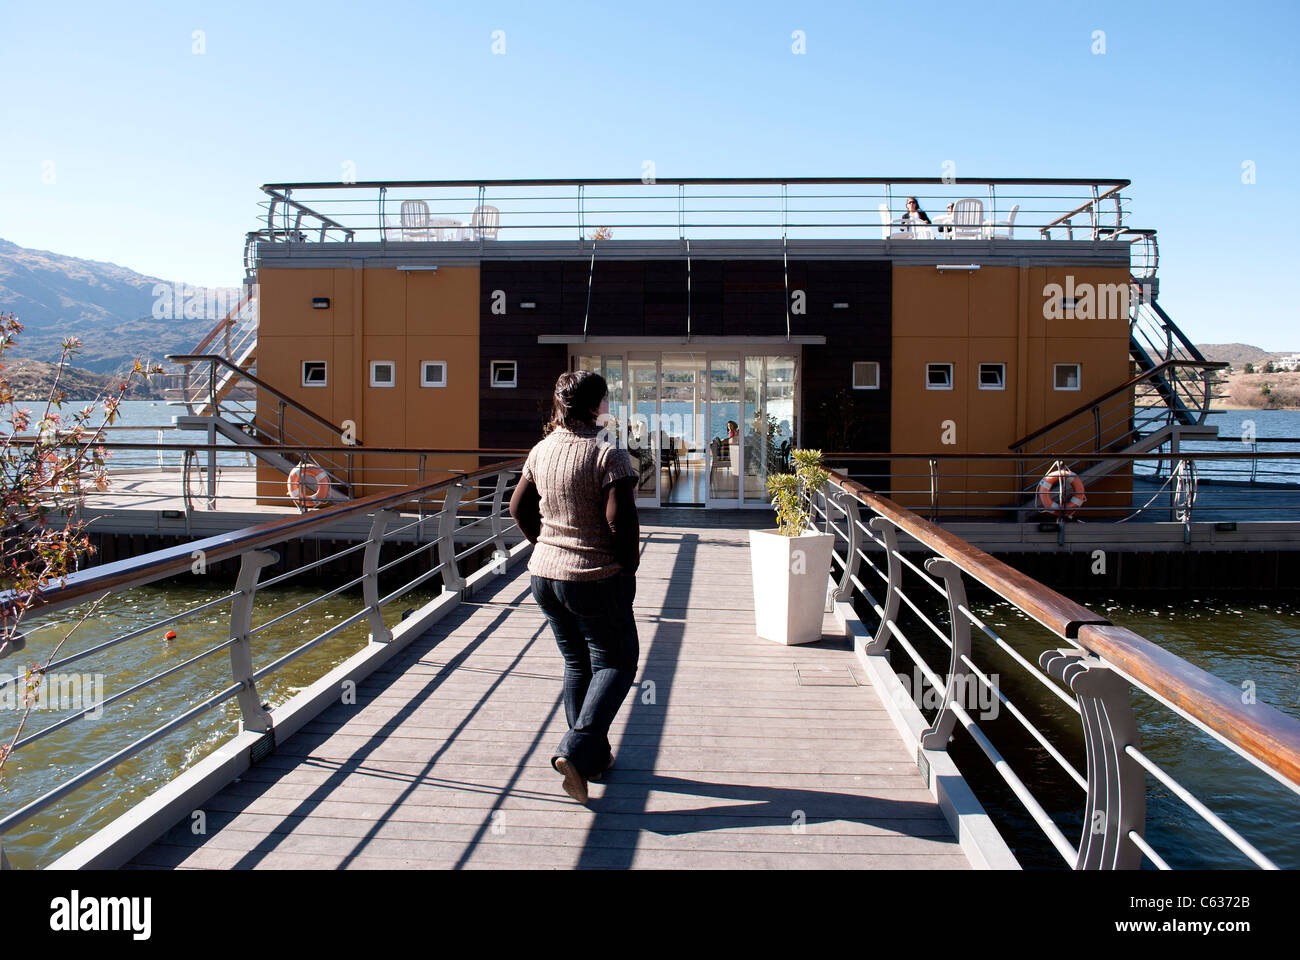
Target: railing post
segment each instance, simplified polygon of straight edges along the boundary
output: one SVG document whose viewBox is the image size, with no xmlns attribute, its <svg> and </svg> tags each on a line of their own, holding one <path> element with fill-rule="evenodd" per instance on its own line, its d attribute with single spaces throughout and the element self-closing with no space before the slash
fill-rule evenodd
<svg viewBox="0 0 1300 960">
<path fill-rule="evenodd" d="M 508 548 L 504 539 L 504 520 L 502 513 L 505 492 L 507 485 L 508 474 L 507 470 L 502 470 L 497 474 L 491 509 L 491 515 L 489 524 L 494 548 L 493 556 L 494 570 L 497 574 L 504 573 L 509 554 Z"/>
<path fill-rule="evenodd" d="M 1075 870 L 1139 869 L 1142 853 L 1129 835 L 1145 836 L 1146 789 L 1144 769 L 1126 753 L 1127 746 L 1141 747 L 1127 682 L 1095 657 L 1072 648 L 1044 651 L 1038 662 L 1048 674 L 1066 685 L 1076 696 L 1080 708 L 1087 763 L 1087 806 Z"/>
<path fill-rule="evenodd" d="M 970 622 L 961 610 L 968 605 L 961 570 L 950 561 L 940 557 L 931 557 L 925 565 L 927 571 L 944 579 L 948 600 L 950 626 L 951 654 L 943 701 L 938 713 L 931 725 L 920 737 L 920 748 L 930 750 L 945 750 L 957 719 L 953 706 L 971 681 L 971 674 L 963 659 L 970 656 Z"/>
<path fill-rule="evenodd" d="M 934 458 L 929 458 L 929 465 L 930 493 L 930 519 L 933 523 L 938 521 L 938 497 L 939 493 L 938 488 L 939 479 L 938 470 L 938 461 Z"/>
<path fill-rule="evenodd" d="M 388 510 L 380 510 L 375 513 L 366 547 L 363 553 L 363 579 L 362 583 L 363 601 L 367 609 L 367 615 L 370 625 L 372 643 L 386 643 L 392 641 L 392 632 L 385 625 L 379 603 L 378 574 L 379 561 L 385 527 L 394 514 Z"/>
<path fill-rule="evenodd" d="M 458 483 L 444 490 L 444 502 L 440 512 L 438 545 L 440 561 L 443 565 L 442 576 L 445 591 L 459 591 L 463 589 L 466 581 L 460 573 L 456 558 L 455 535 L 457 528 L 458 508 L 464 492 L 464 484 Z"/>
<path fill-rule="evenodd" d="M 252 612 L 257 583 L 261 570 L 277 561 L 278 557 L 274 552 L 253 550 L 243 554 L 235 588 L 239 595 L 232 601 L 230 634 L 234 642 L 230 648 L 233 680 L 242 685 L 238 698 L 244 730 L 266 733 L 272 729 L 272 719 L 262 705 L 253 676 L 250 630 Z"/>
<path fill-rule="evenodd" d="M 832 598 L 837 602 L 850 600 L 853 589 L 853 580 L 859 569 L 862 534 L 860 524 L 860 508 L 857 499 L 846 491 L 837 491 L 834 495 L 835 504 L 845 518 L 847 533 L 847 539 L 845 563 L 841 577 Z"/>
<path fill-rule="evenodd" d="M 882 517 L 875 517 L 869 521 L 870 528 L 881 534 L 884 540 L 887 564 L 887 589 L 883 607 L 883 614 L 880 625 L 871 641 L 865 646 L 864 651 L 868 654 L 884 654 L 891 636 L 890 625 L 897 620 L 901 599 L 898 591 L 901 585 L 902 564 L 895 556 L 897 549 L 897 529 L 892 522 Z"/>
</svg>

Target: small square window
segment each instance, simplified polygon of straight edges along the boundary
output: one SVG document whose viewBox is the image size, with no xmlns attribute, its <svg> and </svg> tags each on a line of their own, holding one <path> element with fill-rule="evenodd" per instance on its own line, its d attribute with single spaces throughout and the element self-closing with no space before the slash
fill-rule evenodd
<svg viewBox="0 0 1300 960">
<path fill-rule="evenodd" d="M 393 361 L 370 361 L 370 387 L 395 387 L 395 365 Z"/>
<path fill-rule="evenodd" d="M 879 373 L 880 367 L 879 362 L 853 362 L 853 389 L 859 389 L 870 390 L 879 389 L 880 383 Z"/>
<path fill-rule="evenodd" d="M 928 363 L 926 370 L 926 389 L 931 390 L 953 390 L 953 363 Z"/>
<path fill-rule="evenodd" d="M 490 366 L 490 386 L 496 388 L 513 388 L 517 386 L 517 361 L 503 361 L 493 360 Z"/>
<path fill-rule="evenodd" d="M 303 361 L 302 366 L 302 386 L 307 387 L 323 387 L 327 385 L 327 361 Z"/>
<path fill-rule="evenodd" d="M 447 386 L 446 375 L 446 363 L 442 361 L 423 361 L 421 365 L 421 387 L 443 387 Z"/>
<path fill-rule="evenodd" d="M 978 389 L 983 390 L 1005 390 L 1005 363 L 980 363 L 979 368 L 979 374 Z"/>
<path fill-rule="evenodd" d="M 1054 364 L 1054 389 L 1060 391 L 1077 391 L 1081 389 L 1081 382 L 1080 364 L 1076 363 Z"/>
</svg>

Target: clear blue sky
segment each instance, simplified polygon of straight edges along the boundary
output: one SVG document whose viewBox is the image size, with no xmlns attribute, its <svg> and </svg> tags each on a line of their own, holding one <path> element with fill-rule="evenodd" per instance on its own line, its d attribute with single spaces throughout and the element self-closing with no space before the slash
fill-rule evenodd
<svg viewBox="0 0 1300 960">
<path fill-rule="evenodd" d="M 643 160 L 654 159 L 659 176 L 928 176 L 953 159 L 961 176 L 1125 177 L 1132 180 L 1133 224 L 1160 230 L 1162 303 L 1196 341 L 1249 341 L 1269 349 L 1300 350 L 1300 312 L 1289 288 L 1300 229 L 1297 8 L 1295 3 L 1043 3 L 802 4 L 784 3 L 262 3 L 3 4 L 0 8 L 0 60 L 5 69 L 0 167 L 0 236 L 25 246 L 118 263 L 161 278 L 213 285 L 238 283 L 243 233 L 254 227 L 261 182 L 340 179 L 343 161 L 356 161 L 358 178 L 639 177 Z M 506 31 L 507 55 L 490 52 L 494 30 Z M 805 31 L 807 54 L 791 54 L 793 30 Z M 1106 54 L 1092 54 L 1094 30 L 1105 30 Z M 206 53 L 191 53 L 194 30 L 205 31 Z M 1245 160 L 1256 163 L 1256 184 L 1241 183 Z"/>
</svg>

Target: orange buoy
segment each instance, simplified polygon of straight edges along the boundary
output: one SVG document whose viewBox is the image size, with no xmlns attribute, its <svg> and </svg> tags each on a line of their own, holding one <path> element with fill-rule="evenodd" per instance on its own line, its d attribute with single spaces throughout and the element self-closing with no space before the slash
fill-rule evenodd
<svg viewBox="0 0 1300 960">
<path fill-rule="evenodd" d="M 1037 496 L 1040 508 L 1045 512 L 1052 515 L 1069 517 L 1086 502 L 1085 488 L 1081 479 L 1072 471 L 1063 467 L 1049 471 L 1042 479 L 1037 488 Z M 1061 493 L 1061 500 L 1054 499 L 1053 494 L 1059 488 L 1063 490 L 1068 485 L 1071 494 L 1067 501 Z"/>
<path fill-rule="evenodd" d="M 170 629 L 165 635 L 165 639 L 169 641 L 174 640 L 177 636 L 176 632 Z"/>
<path fill-rule="evenodd" d="M 329 476 L 325 470 L 313 464 L 299 464 L 290 472 L 287 485 L 290 498 L 301 509 L 306 509 L 310 506 L 319 505 L 328 501 L 331 493 Z"/>
</svg>

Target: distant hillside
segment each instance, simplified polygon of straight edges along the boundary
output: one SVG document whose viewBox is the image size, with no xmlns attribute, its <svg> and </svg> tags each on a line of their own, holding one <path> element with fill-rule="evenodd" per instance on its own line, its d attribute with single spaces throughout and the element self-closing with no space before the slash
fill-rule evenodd
<svg viewBox="0 0 1300 960">
<path fill-rule="evenodd" d="M 1245 363 L 1249 362 L 1258 366 L 1270 360 L 1292 355 L 1293 351 L 1269 352 L 1255 346 L 1241 343 L 1231 343 L 1227 344 L 1196 344 L 1198 348 L 1208 361 L 1226 361 L 1239 368 Z"/>
<path fill-rule="evenodd" d="M 16 400 L 20 402 L 42 402 L 48 397 L 57 372 L 57 365 L 38 360 L 10 358 L 2 373 L 8 382 Z M 72 367 L 65 367 L 58 382 L 67 402 L 96 400 L 102 396 L 117 396 L 122 378 Z M 137 378 L 126 395 L 126 399 L 158 399 L 159 395 Z"/>
<path fill-rule="evenodd" d="M 0 239 L 0 312 L 13 312 L 26 325 L 10 356 L 57 362 L 63 337 L 78 336 L 84 346 L 73 362 L 95 373 L 116 373 L 128 368 L 135 357 L 159 361 L 165 354 L 189 351 L 220 317 L 237 292 L 236 288 L 209 289 L 189 287 L 143 275 L 117 265 L 24 248 Z M 161 319 L 156 317 L 155 287 L 161 283 L 168 287 Z M 172 304 L 179 287 L 181 302 Z"/>
</svg>

